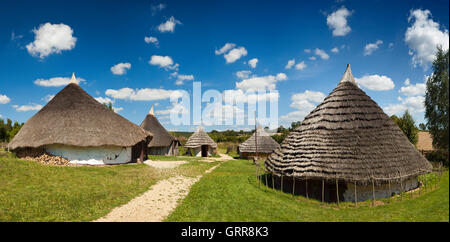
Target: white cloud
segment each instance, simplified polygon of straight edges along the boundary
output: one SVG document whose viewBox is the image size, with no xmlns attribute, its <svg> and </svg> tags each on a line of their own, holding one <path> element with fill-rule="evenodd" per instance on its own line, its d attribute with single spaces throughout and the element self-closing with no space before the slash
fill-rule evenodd
<svg viewBox="0 0 450 242">
<path fill-rule="evenodd" d="M 115 65 L 110 68 L 112 73 L 115 75 L 121 75 L 126 74 L 127 70 L 127 69 L 131 69 L 131 64 L 129 63 L 120 63 Z"/>
<path fill-rule="evenodd" d="M 152 15 L 154 15 L 158 12 L 164 10 L 162 9 L 166 8 L 166 4 L 160 3 L 159 4 L 151 5 L 151 9 Z"/>
<path fill-rule="evenodd" d="M 304 70 L 307 66 L 304 62 L 304 61 L 301 62 L 295 65 L 295 69 L 298 70 Z"/>
<path fill-rule="evenodd" d="M 394 44 L 392 42 L 388 44 L 389 49 L 390 48 L 393 48 Z"/>
<path fill-rule="evenodd" d="M 5 95 L 0 94 L 0 104 L 6 104 L 10 102 L 10 98 Z"/>
<path fill-rule="evenodd" d="M 107 104 L 112 103 L 113 105 L 115 101 L 107 97 L 98 97 L 96 98 L 95 98 L 98 102 L 103 104 Z"/>
<path fill-rule="evenodd" d="M 236 76 L 241 79 L 244 79 L 249 77 L 249 76 L 252 72 L 249 70 L 244 70 L 236 72 Z"/>
<path fill-rule="evenodd" d="M 280 81 L 287 80 L 287 75 L 283 73 L 279 73 L 275 76 L 271 75 L 258 77 L 256 76 L 248 79 L 244 79 L 244 80 L 240 82 L 236 82 L 236 87 L 237 89 L 248 90 L 274 90 L 276 86 L 276 82 Z"/>
<path fill-rule="evenodd" d="M 224 90 L 223 92 L 223 96 L 224 102 L 230 104 L 235 100 L 237 104 L 238 103 L 256 102 L 256 100 L 263 101 L 274 100 L 278 100 L 279 98 L 279 93 L 277 92 L 270 92 L 260 93 L 252 92 L 252 90 L 251 90 L 244 92 L 243 90 L 239 89 L 235 89 L 233 90 Z"/>
<path fill-rule="evenodd" d="M 364 48 L 364 54 L 362 55 L 366 56 L 371 55 L 373 52 L 374 51 L 378 49 L 379 47 L 383 42 L 382 40 L 377 40 L 375 43 L 371 43 L 367 44 Z"/>
<path fill-rule="evenodd" d="M 226 54 L 224 56 L 225 60 L 226 58 L 226 63 L 232 63 L 241 58 L 242 57 L 247 55 L 247 50 L 243 47 L 238 47 L 233 49 Z"/>
<path fill-rule="evenodd" d="M 119 112 L 125 109 L 122 107 L 113 107 L 114 112 L 118 113 Z"/>
<path fill-rule="evenodd" d="M 33 29 L 35 36 L 35 40 L 27 45 L 26 46 L 29 53 L 33 56 L 38 56 L 42 59 L 51 54 L 56 53 L 60 53 L 64 50 L 70 50 L 74 48 L 77 40 L 77 38 L 73 36 L 73 31 L 71 27 L 67 25 L 63 24 L 56 24 L 47 23 L 40 25 L 38 29 Z"/>
<path fill-rule="evenodd" d="M 177 85 L 181 85 L 183 84 L 185 80 L 194 80 L 194 76 L 192 75 L 185 75 L 177 74 L 176 86 Z"/>
<path fill-rule="evenodd" d="M 315 56 L 312 56 L 308 58 L 309 60 L 313 61 L 317 59 Z"/>
<path fill-rule="evenodd" d="M 34 85 L 35 84 L 39 86 L 49 87 L 53 87 L 64 86 L 70 83 L 71 79 L 72 78 L 64 77 L 53 77 L 55 78 L 45 79 L 38 79 L 34 81 Z M 86 80 L 82 78 L 78 77 L 77 76 L 76 81 L 77 83 L 84 82 L 86 82 Z"/>
<path fill-rule="evenodd" d="M 324 100 L 325 96 L 323 93 L 314 91 L 306 90 L 305 92 L 292 95 L 291 99 L 292 103 L 291 103 L 290 107 L 297 109 L 297 110 L 289 113 L 280 117 L 281 122 L 288 124 L 292 122 L 298 121 L 302 121 L 306 115 L 308 115 L 316 106 L 316 105 Z"/>
<path fill-rule="evenodd" d="M 389 90 L 393 89 L 395 85 L 391 78 L 388 77 L 383 75 L 378 75 L 374 74 L 376 75 L 364 75 L 363 77 L 359 78 L 355 78 L 355 81 L 362 86 L 370 90 L 374 90 L 379 91 Z"/>
<path fill-rule="evenodd" d="M 438 45 L 441 45 L 444 50 L 448 50 L 449 46 L 449 37 L 448 30 L 444 29 L 442 32 L 440 29 L 439 23 L 435 22 L 431 19 L 431 11 L 418 9 L 416 10 L 411 10 L 408 18 L 408 22 L 413 22 L 412 26 L 408 27 L 405 33 L 405 42 L 410 49 L 409 54 L 412 55 L 412 62 L 415 68 L 418 64 L 424 68 L 428 68 L 428 65 L 433 61 Z"/>
<path fill-rule="evenodd" d="M 324 50 L 317 48 L 315 50 L 315 55 L 319 56 L 320 58 L 325 60 L 330 58 L 329 57 L 329 56 Z"/>
<path fill-rule="evenodd" d="M 107 89 L 105 92 L 106 95 L 116 99 L 120 99 L 136 101 L 152 101 L 156 100 L 169 99 L 172 95 L 176 95 L 173 97 L 181 97 L 182 92 L 176 90 L 154 89 L 149 88 L 137 89 L 136 90 L 129 88 L 123 88 L 118 90 L 112 89 Z"/>
<path fill-rule="evenodd" d="M 17 110 L 15 111 L 21 112 L 32 111 L 36 110 L 40 110 L 43 106 L 38 104 L 32 104 L 28 105 L 21 105 L 23 106 L 15 105 L 11 106 Z"/>
<path fill-rule="evenodd" d="M 399 93 L 403 94 L 405 96 L 412 96 L 425 95 L 426 87 L 426 83 L 416 83 L 415 85 L 411 85 L 409 79 L 406 79 L 405 82 L 405 86 L 401 87 L 399 91 Z"/>
<path fill-rule="evenodd" d="M 42 100 L 46 101 L 47 102 L 48 102 L 53 99 L 55 95 L 53 95 L 49 94 L 45 96 Z"/>
<path fill-rule="evenodd" d="M 285 69 L 290 69 L 295 63 L 295 58 L 291 60 L 288 60 L 288 62 L 286 66 L 285 65 Z"/>
<path fill-rule="evenodd" d="M 256 58 L 254 58 L 250 60 L 249 59 L 248 63 L 252 68 L 256 68 L 258 61 L 258 59 Z"/>
<path fill-rule="evenodd" d="M 334 12 L 327 16 L 327 24 L 329 28 L 333 30 L 332 33 L 333 36 L 344 36 L 348 34 L 351 30 L 352 29 L 348 26 L 347 19 L 348 17 L 352 15 L 352 14 L 353 13 L 343 6 L 340 9 Z"/>
<path fill-rule="evenodd" d="M 304 49 L 304 52 L 307 53 L 311 53 L 311 49 Z"/>
<path fill-rule="evenodd" d="M 167 70 L 175 70 L 177 69 L 179 65 L 174 63 L 171 57 L 170 56 L 166 56 L 152 55 L 150 60 L 148 64 L 158 66 Z"/>
<path fill-rule="evenodd" d="M 424 103 L 425 98 L 422 96 L 414 96 L 412 97 L 408 97 L 405 99 L 401 99 L 402 103 L 398 104 L 390 104 L 382 109 L 389 115 L 389 116 L 395 114 L 400 115 L 406 110 L 408 110 L 411 114 L 425 112 Z"/>
<path fill-rule="evenodd" d="M 166 22 L 162 23 L 158 26 L 158 30 L 161 32 L 171 32 L 173 33 L 177 24 L 181 24 L 181 22 L 177 20 L 172 16 Z"/>
<path fill-rule="evenodd" d="M 215 50 L 215 54 L 217 55 L 220 55 L 225 53 L 230 50 L 236 46 L 234 43 L 226 43 L 221 49 L 217 50 Z"/>
<path fill-rule="evenodd" d="M 334 53 L 338 53 L 339 51 L 340 50 L 336 47 L 335 47 L 330 50 L 330 51 Z"/>
<path fill-rule="evenodd" d="M 148 37 L 144 37 L 144 40 L 147 44 L 152 43 L 156 46 L 160 45 L 159 44 L 159 42 L 157 38 L 152 36 Z"/>
</svg>

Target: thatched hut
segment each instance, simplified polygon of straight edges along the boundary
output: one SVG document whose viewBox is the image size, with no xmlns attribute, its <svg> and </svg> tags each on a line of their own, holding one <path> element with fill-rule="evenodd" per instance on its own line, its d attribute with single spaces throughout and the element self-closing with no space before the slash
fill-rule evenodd
<svg viewBox="0 0 450 242">
<path fill-rule="evenodd" d="M 63 89 L 37 113 L 27 121 L 14 138 L 8 145 L 10 149 L 19 151 L 24 150 L 43 149 L 49 154 L 65 158 L 72 163 L 83 164 L 113 164 L 135 162 L 139 159 L 143 161 L 147 156 L 147 145 L 152 139 L 151 133 L 144 130 L 98 102 L 81 88 L 73 75 L 70 83 Z"/>
<path fill-rule="evenodd" d="M 285 184 L 290 181 L 295 183 L 295 192 L 319 199 L 324 197 L 325 201 L 354 201 L 356 196 L 358 201 L 376 198 L 388 197 L 395 193 L 412 189 L 418 187 L 418 176 L 428 172 L 432 169 L 431 165 L 409 141 L 400 129 L 366 93 L 359 88 L 354 79 L 349 64 L 339 84 L 310 114 L 306 116 L 303 122 L 289 134 L 281 144 L 268 158 L 265 163 L 269 172 L 279 177 L 284 176 Z"/>
<path fill-rule="evenodd" d="M 265 132 L 265 131 L 260 125 L 250 138 L 249 138 L 238 146 L 238 151 L 240 158 L 249 159 L 255 157 L 260 157 L 265 158 L 272 153 L 275 149 L 279 147 L 279 144 L 274 140 L 272 138 L 269 133 Z"/>
<path fill-rule="evenodd" d="M 188 153 L 189 153 L 194 156 L 198 156 L 205 157 L 209 156 L 215 152 L 216 147 L 217 149 L 217 145 L 207 133 L 203 130 L 202 126 L 199 126 L 194 134 L 191 135 L 184 146 L 188 149 Z"/>
<path fill-rule="evenodd" d="M 153 105 L 140 126 L 140 127 L 148 131 L 153 135 L 153 139 L 151 141 L 148 145 L 148 155 L 178 155 L 178 149 L 180 142 L 174 137 L 163 127 L 154 114 L 154 110 Z"/>
</svg>

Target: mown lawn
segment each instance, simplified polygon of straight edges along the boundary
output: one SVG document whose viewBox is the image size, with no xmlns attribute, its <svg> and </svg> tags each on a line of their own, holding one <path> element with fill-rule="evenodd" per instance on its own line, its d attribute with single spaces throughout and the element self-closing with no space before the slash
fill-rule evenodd
<svg viewBox="0 0 450 242">
<path fill-rule="evenodd" d="M 47 166 L 31 161 L 20 160 L 9 155 L 9 157 L 0 157 L 0 221 L 90 221 L 106 215 L 112 208 L 126 203 L 146 190 L 159 180 L 178 174 L 189 176 L 196 176 L 218 163 L 190 162 L 173 169 L 156 169 L 143 164 L 135 164 L 98 167 L 69 167 Z"/>
<path fill-rule="evenodd" d="M 417 194 L 411 199 L 405 194 L 401 202 L 399 197 L 381 200 L 385 204 L 370 208 L 370 201 L 359 203 L 357 208 L 351 203 L 341 203 L 339 208 L 334 204 L 325 204 L 299 196 L 294 197 L 290 194 L 286 194 L 263 187 L 257 188 L 255 184 L 255 169 L 251 162 L 242 160 L 233 160 L 223 164 L 211 173 L 206 175 L 192 187 L 188 196 L 167 219 L 167 221 L 445 221 L 449 222 L 449 178 L 448 171 L 444 172 L 439 185 L 437 189 L 424 194 L 423 189 L 421 197 Z"/>
</svg>

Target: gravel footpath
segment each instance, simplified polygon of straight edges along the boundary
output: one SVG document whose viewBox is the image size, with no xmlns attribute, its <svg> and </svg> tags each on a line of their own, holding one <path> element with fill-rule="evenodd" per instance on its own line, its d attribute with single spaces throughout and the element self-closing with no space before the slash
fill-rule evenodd
<svg viewBox="0 0 450 242">
<path fill-rule="evenodd" d="M 194 178 L 182 176 L 177 176 L 162 180 L 150 187 L 150 189 L 143 194 L 133 199 L 128 203 L 119 207 L 114 208 L 110 213 L 94 222 L 159 222 L 164 220 L 177 206 L 179 202 L 187 196 L 192 185 L 196 183 L 202 176 L 201 175 Z M 221 154 L 221 158 L 216 158 L 222 161 L 233 159 L 226 155 Z M 220 165 L 220 163 L 205 172 L 205 174 L 210 172 Z"/>
</svg>

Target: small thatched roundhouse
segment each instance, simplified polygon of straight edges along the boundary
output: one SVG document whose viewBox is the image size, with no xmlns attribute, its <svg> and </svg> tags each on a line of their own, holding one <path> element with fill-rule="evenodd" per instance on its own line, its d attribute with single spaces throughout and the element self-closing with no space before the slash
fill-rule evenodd
<svg viewBox="0 0 450 242">
<path fill-rule="evenodd" d="M 238 151 L 240 158 L 249 159 L 255 157 L 261 157 L 265 158 L 269 155 L 276 149 L 280 146 L 275 140 L 273 140 L 269 133 L 265 132 L 265 131 L 260 125 L 252 136 L 238 146 Z"/>
<path fill-rule="evenodd" d="M 152 135 L 113 111 L 108 109 L 83 90 L 77 83 L 74 74 L 70 83 L 63 89 L 38 112 L 26 122 L 8 146 L 11 150 L 38 149 L 43 149 L 49 154 L 65 158 L 72 163 L 83 164 L 113 164 L 135 162 L 139 159 L 143 161 L 147 156 L 147 144 L 152 140 Z"/>
<path fill-rule="evenodd" d="M 149 112 L 141 124 L 140 127 L 148 131 L 153 135 L 153 139 L 151 141 L 148 145 L 148 155 L 178 155 L 178 149 L 180 142 L 174 137 L 165 129 L 154 115 L 153 106 L 152 106 Z"/>
<path fill-rule="evenodd" d="M 194 134 L 191 135 L 184 146 L 184 147 L 188 149 L 188 153 L 189 153 L 194 156 L 198 156 L 205 157 L 209 156 L 214 153 L 215 153 L 215 149 L 217 148 L 217 144 L 213 141 L 211 137 L 205 132 L 201 126 L 199 126 Z"/>
<path fill-rule="evenodd" d="M 431 165 L 409 141 L 400 129 L 366 93 L 359 88 L 354 79 L 349 64 L 338 86 L 305 118 L 303 122 L 288 135 L 278 148 L 268 158 L 265 163 L 268 170 L 278 177 L 284 176 L 285 184 L 295 182 L 295 192 L 301 194 L 308 192 L 309 197 L 321 199 L 323 194 L 325 201 L 354 201 L 356 191 L 358 201 L 371 199 L 375 190 L 375 198 L 389 197 L 394 193 L 410 190 L 418 186 L 418 176 L 428 172 L 432 169 Z"/>
</svg>

